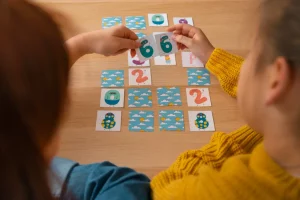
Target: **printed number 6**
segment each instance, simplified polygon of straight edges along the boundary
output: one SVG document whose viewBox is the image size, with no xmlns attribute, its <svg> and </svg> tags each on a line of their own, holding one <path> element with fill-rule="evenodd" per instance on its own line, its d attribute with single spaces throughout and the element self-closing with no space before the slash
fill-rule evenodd
<svg viewBox="0 0 300 200">
<path fill-rule="evenodd" d="M 145 48 L 145 46 L 148 42 L 148 40 L 143 40 L 141 43 L 141 47 L 139 48 L 142 55 L 146 58 L 150 58 L 153 54 L 154 51 L 152 47 L 150 46 L 146 46 Z"/>
<path fill-rule="evenodd" d="M 169 37 L 167 36 L 163 36 L 160 41 L 160 45 L 162 49 L 165 53 L 170 53 L 172 50 L 172 44 L 170 42 L 166 42 L 167 39 L 168 41 Z"/>
</svg>

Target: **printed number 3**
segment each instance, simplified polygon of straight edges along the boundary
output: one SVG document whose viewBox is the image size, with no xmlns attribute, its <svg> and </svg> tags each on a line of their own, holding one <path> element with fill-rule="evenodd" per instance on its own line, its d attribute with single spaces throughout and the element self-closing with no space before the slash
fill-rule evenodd
<svg viewBox="0 0 300 200">
<path fill-rule="evenodd" d="M 172 50 L 172 45 L 171 43 L 166 41 L 167 40 L 170 38 L 167 36 L 163 36 L 160 41 L 160 45 L 162 50 L 166 53 L 170 53 Z"/>
<path fill-rule="evenodd" d="M 139 48 L 141 53 L 145 58 L 149 58 L 153 55 L 154 51 L 152 47 L 150 45 L 148 46 L 144 46 L 149 43 L 148 40 L 143 40 L 141 43 L 141 47 Z"/>
</svg>

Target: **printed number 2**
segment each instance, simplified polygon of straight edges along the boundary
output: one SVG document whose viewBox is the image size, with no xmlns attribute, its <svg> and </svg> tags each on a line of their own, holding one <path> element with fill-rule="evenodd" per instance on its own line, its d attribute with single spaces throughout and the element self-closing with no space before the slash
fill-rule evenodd
<svg viewBox="0 0 300 200">
<path fill-rule="evenodd" d="M 137 76 L 136 81 L 138 83 L 142 83 L 147 81 L 148 79 L 148 77 L 146 76 L 144 76 L 144 74 L 142 70 L 138 69 L 132 71 L 132 75 L 136 76 L 134 75 L 138 74 L 138 78 Z"/>
<path fill-rule="evenodd" d="M 166 41 L 167 40 L 170 38 L 167 36 L 163 36 L 160 41 L 160 45 L 162 49 L 165 53 L 170 53 L 172 50 L 172 45 L 171 43 Z"/>
<path fill-rule="evenodd" d="M 139 48 L 141 53 L 145 58 L 149 58 L 153 55 L 154 51 L 152 47 L 150 45 L 148 46 L 144 46 L 150 42 L 147 40 L 143 40 L 141 43 L 141 47 Z"/>
</svg>

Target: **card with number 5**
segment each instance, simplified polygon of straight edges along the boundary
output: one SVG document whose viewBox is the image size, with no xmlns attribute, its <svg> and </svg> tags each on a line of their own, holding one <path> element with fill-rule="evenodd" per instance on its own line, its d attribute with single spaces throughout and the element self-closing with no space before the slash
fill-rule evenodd
<svg viewBox="0 0 300 200">
<path fill-rule="evenodd" d="M 158 51 L 158 54 L 161 56 L 163 56 L 176 53 L 177 51 L 178 53 L 178 47 L 176 42 L 171 38 L 173 34 L 173 33 L 168 32 L 166 33 L 156 34 L 155 37 L 156 42 Z"/>
<path fill-rule="evenodd" d="M 140 61 L 146 61 L 153 57 L 156 57 L 158 54 L 155 41 L 153 37 L 153 35 L 149 35 L 145 37 L 138 40 L 141 44 L 141 46 L 140 47 L 136 49 L 136 54 L 137 54 Z"/>
</svg>

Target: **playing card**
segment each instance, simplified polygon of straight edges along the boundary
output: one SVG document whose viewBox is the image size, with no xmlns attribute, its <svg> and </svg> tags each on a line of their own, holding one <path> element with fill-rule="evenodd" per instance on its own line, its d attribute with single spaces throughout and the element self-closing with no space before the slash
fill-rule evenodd
<svg viewBox="0 0 300 200">
<path fill-rule="evenodd" d="M 129 131 L 134 132 L 153 132 L 154 130 L 154 112 L 152 111 L 147 111 L 131 110 L 129 113 Z"/>
<path fill-rule="evenodd" d="M 137 54 L 140 61 L 146 61 L 153 57 L 157 56 L 158 55 L 157 48 L 155 41 L 153 37 L 153 35 L 149 35 L 145 37 L 138 40 L 141 44 L 141 46 L 139 48 L 135 49 Z"/>
<path fill-rule="evenodd" d="M 166 13 L 163 13 L 159 14 L 148 14 L 149 26 L 168 26 L 168 18 Z"/>
<path fill-rule="evenodd" d="M 204 67 L 204 65 L 200 59 L 196 57 L 193 53 L 189 52 L 181 52 L 182 58 L 182 66 L 185 67 Z"/>
<path fill-rule="evenodd" d="M 124 89 L 103 89 L 101 90 L 100 107 L 124 107 Z"/>
<path fill-rule="evenodd" d="M 200 107 L 211 106 L 211 102 L 209 93 L 209 89 L 207 88 L 186 88 L 186 93 L 188 106 L 193 107 Z"/>
<path fill-rule="evenodd" d="M 128 89 L 128 107 L 152 107 L 152 91 L 148 88 L 132 88 Z"/>
<path fill-rule="evenodd" d="M 97 112 L 96 129 L 96 131 L 120 131 L 121 129 L 121 111 L 103 111 L 103 110 Z"/>
<path fill-rule="evenodd" d="M 159 112 L 159 117 L 160 127 L 160 131 L 184 131 L 184 116 L 183 111 L 179 110 L 162 110 L 160 111 Z"/>
<path fill-rule="evenodd" d="M 151 85 L 151 75 L 150 68 L 136 68 L 132 69 L 129 69 L 129 85 L 132 86 L 136 86 Z"/>
<path fill-rule="evenodd" d="M 161 88 L 157 88 L 157 90 L 158 102 L 159 106 L 181 106 L 182 104 L 180 92 L 180 89 L 177 87 L 159 87 Z"/>
<path fill-rule="evenodd" d="M 161 56 L 172 54 L 178 52 L 178 46 L 176 42 L 171 38 L 173 34 L 174 33 L 168 32 L 164 33 L 154 35 L 158 51 L 158 54 Z"/>
<path fill-rule="evenodd" d="M 210 85 L 210 75 L 208 70 L 206 69 L 200 69 L 190 68 L 187 70 L 188 78 L 188 84 L 189 86 L 202 85 Z"/>
<path fill-rule="evenodd" d="M 178 24 L 188 24 L 193 26 L 194 24 L 193 25 L 193 21 L 192 17 L 175 17 L 174 16 L 173 21 L 175 25 Z"/>
<path fill-rule="evenodd" d="M 171 55 L 162 56 L 158 56 L 154 58 L 154 61 L 155 65 L 167 65 L 171 66 L 172 65 L 176 65 L 176 59 L 175 54 L 169 54 Z"/>
<path fill-rule="evenodd" d="M 106 17 L 102 18 L 102 28 L 104 29 L 112 27 L 118 25 L 122 24 L 122 17 Z"/>
<path fill-rule="evenodd" d="M 189 116 L 189 119 L 190 131 L 215 131 L 213 116 L 211 111 L 190 111 L 188 112 Z"/>
<path fill-rule="evenodd" d="M 103 70 L 101 76 L 101 87 L 124 87 L 124 70 Z"/>
<path fill-rule="evenodd" d="M 125 19 L 126 23 L 126 27 L 130 29 L 146 29 L 146 25 L 145 18 L 144 16 L 127 16 Z"/>
</svg>

